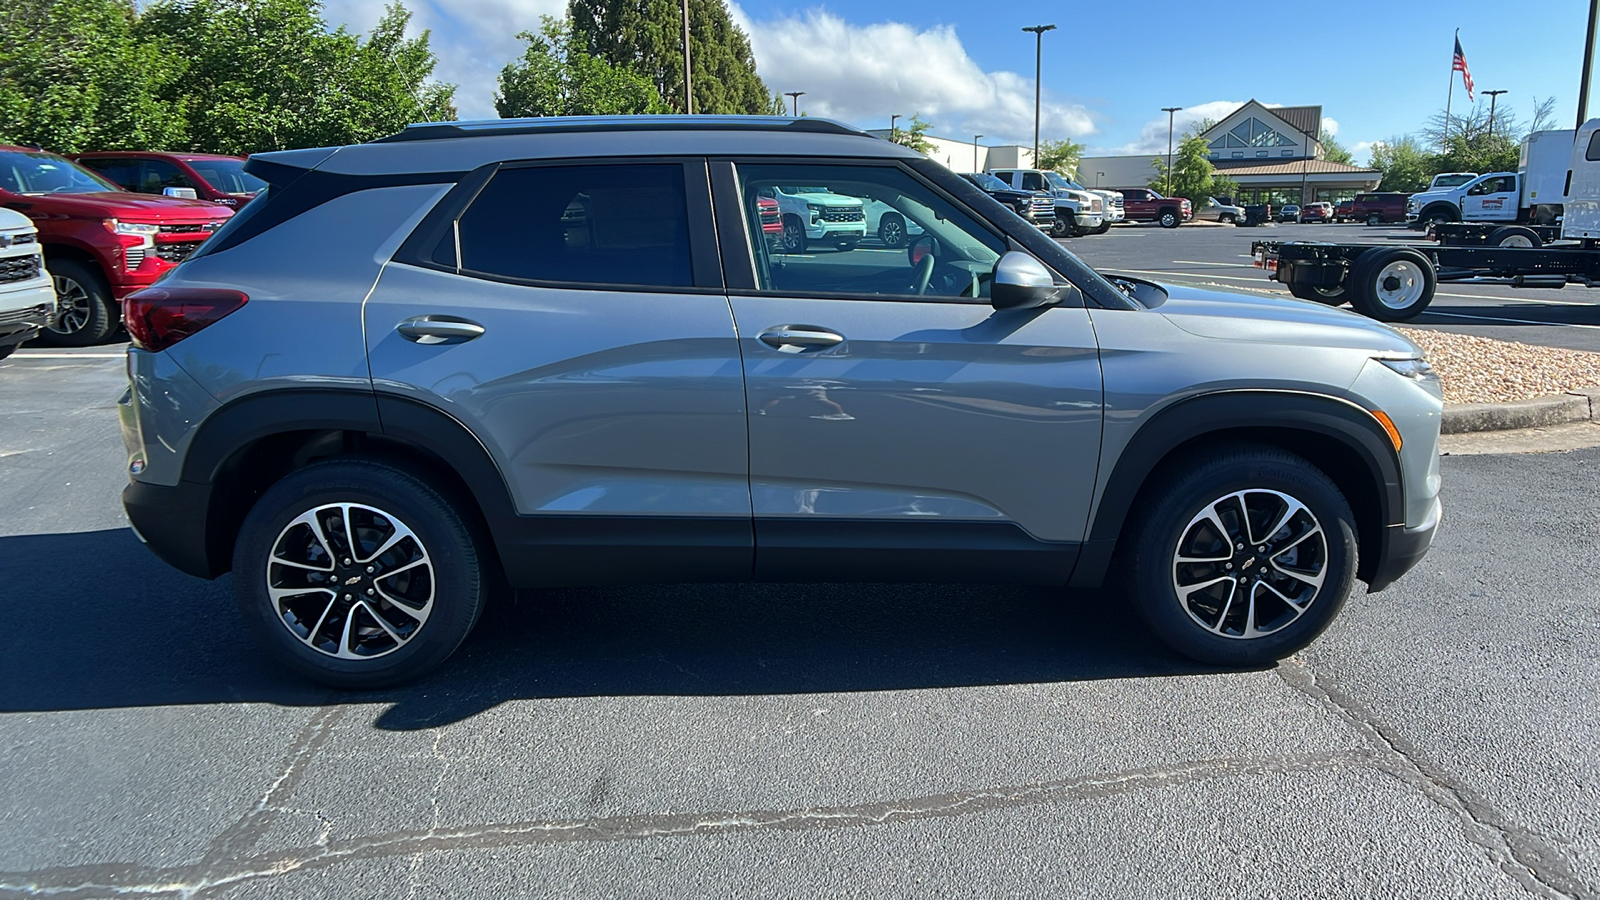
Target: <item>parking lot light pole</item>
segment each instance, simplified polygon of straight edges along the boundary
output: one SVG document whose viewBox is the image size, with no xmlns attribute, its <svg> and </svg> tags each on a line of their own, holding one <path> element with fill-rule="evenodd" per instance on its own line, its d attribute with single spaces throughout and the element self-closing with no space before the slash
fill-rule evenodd
<svg viewBox="0 0 1600 900">
<path fill-rule="evenodd" d="M 891 114 L 891 127 L 889 140 L 895 143 L 896 133 L 896 123 L 898 118 L 902 117 L 902 114 Z"/>
<path fill-rule="evenodd" d="M 1033 153 L 1033 165 L 1038 166 L 1039 150 L 1039 132 L 1042 56 L 1042 34 L 1047 31 L 1054 30 L 1057 26 L 1053 24 L 1023 27 L 1022 31 L 1036 34 L 1036 86 Z"/>
<path fill-rule="evenodd" d="M 1171 108 L 1163 108 L 1169 115 L 1169 135 L 1167 159 L 1166 182 L 1165 186 L 1167 194 L 1170 195 L 1174 193 L 1173 156 L 1173 143 L 1174 115 L 1176 111 L 1182 111 L 1181 106 Z"/>
<path fill-rule="evenodd" d="M 1097 171 L 1096 174 L 1096 188 L 1098 189 L 1100 185 L 1100 180 L 1104 175 L 1105 173 Z"/>
<path fill-rule="evenodd" d="M 980 171 L 978 163 L 978 153 L 979 149 L 978 140 L 985 136 L 981 134 L 976 134 L 973 138 L 974 165 L 973 168 L 974 172 Z"/>
<path fill-rule="evenodd" d="M 1491 98 L 1491 109 L 1488 121 L 1488 135 L 1492 139 L 1495 116 L 1495 108 L 1497 96 L 1508 92 L 1508 90 L 1488 90 L 1481 92 Z"/>
<path fill-rule="evenodd" d="M 784 96 L 787 96 L 791 98 L 793 103 L 793 115 L 798 118 L 798 98 L 807 92 L 801 91 L 794 91 L 792 92 L 784 92 Z"/>
</svg>

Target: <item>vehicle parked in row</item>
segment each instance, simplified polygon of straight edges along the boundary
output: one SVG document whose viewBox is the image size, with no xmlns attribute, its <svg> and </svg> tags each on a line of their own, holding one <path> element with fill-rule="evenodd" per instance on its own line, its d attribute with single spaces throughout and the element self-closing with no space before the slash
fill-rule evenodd
<svg viewBox="0 0 1600 900">
<path fill-rule="evenodd" d="M 1473 236 L 1497 244 L 1536 247 L 1561 235 L 1557 225 L 1563 214 L 1574 136 L 1573 130 L 1553 130 L 1530 133 L 1522 142 L 1518 172 L 1487 173 L 1455 186 L 1411 195 L 1405 214 L 1414 227 L 1425 229 L 1449 223 L 1467 223 L 1469 227 L 1454 229 L 1456 237 Z M 1488 239 L 1491 231 L 1500 233 L 1500 240 Z"/>
<path fill-rule="evenodd" d="M 249 202 L 265 187 L 265 182 L 243 171 L 244 158 L 211 154 L 140 151 L 105 151 L 74 155 L 72 159 L 129 192 L 200 199 L 236 209 Z"/>
<path fill-rule="evenodd" d="M 1397 192 L 1375 192 L 1356 195 L 1352 203 L 1352 212 L 1353 220 L 1363 222 L 1369 226 L 1404 222 L 1406 217 L 1406 209 L 1408 194 Z"/>
<path fill-rule="evenodd" d="M 993 198 L 1014 210 L 1018 215 L 1042 228 L 1051 229 L 1055 220 L 1055 199 L 1049 192 L 1015 190 L 997 177 L 989 173 L 964 173 L 960 175 Z"/>
<path fill-rule="evenodd" d="M 37 229 L 27 217 L 13 210 L 0 207 L 0 360 L 8 357 L 25 342 L 33 338 L 53 320 L 56 304 L 55 292 L 46 268 Z"/>
<path fill-rule="evenodd" d="M 1062 176 L 1069 189 L 1091 194 L 1100 198 L 1102 202 L 1100 208 L 1103 218 L 1100 226 L 1090 231 L 1091 234 L 1102 234 L 1108 231 L 1113 224 L 1125 221 L 1124 199 L 1120 192 L 1086 187 L 1074 178 Z"/>
<path fill-rule="evenodd" d="M 804 253 L 812 244 L 822 244 L 842 251 L 851 249 L 867 234 L 866 217 L 863 201 L 857 197 L 836 194 L 825 188 L 800 185 L 771 186 L 772 196 L 778 201 L 783 224 L 782 247 L 788 253 Z"/>
<path fill-rule="evenodd" d="M 1334 206 L 1333 211 L 1333 221 L 1335 224 L 1356 221 L 1354 214 L 1354 199 L 1337 202 Z"/>
<path fill-rule="evenodd" d="M 1050 234 L 1059 237 L 1077 237 L 1092 233 L 1104 233 L 1104 200 L 1098 196 L 1074 187 L 1070 180 L 1056 172 L 1034 169 L 1002 169 L 990 169 L 990 173 L 1015 190 L 1047 193 L 1055 199 L 1055 215 Z"/>
<path fill-rule="evenodd" d="M 39 338 L 39 342 L 75 346 L 99 343 L 110 337 L 119 326 L 120 303 L 128 294 L 149 285 L 188 256 L 232 215 L 232 211 L 215 203 L 123 192 L 118 186 L 58 155 L 26 148 L 0 145 L 0 205 L 27 215 L 35 223 L 59 300 L 57 317 Z"/>
<path fill-rule="evenodd" d="M 1001 581 L 1079 588 L 1118 583 L 1155 633 L 1178 651 L 1213 664 L 1256 667 L 1304 648 L 1332 621 L 1359 578 L 1377 592 L 1418 563 L 1439 522 L 1439 385 L 1412 341 L 1367 319 L 1299 301 L 1104 277 L 971 183 L 914 151 L 821 118 L 630 116 L 419 125 L 370 145 L 261 154 L 247 165 L 273 187 L 163 282 L 128 299 L 129 389 L 119 405 L 131 479 L 123 498 L 132 525 L 161 559 L 204 579 L 227 573 L 250 625 L 283 662 L 310 677 L 351 689 L 396 684 L 435 668 L 463 642 L 490 595 L 508 589 L 582 584 L 741 581 Z M 900 253 L 865 247 L 813 255 L 774 253 L 754 226 L 766 189 L 791 197 L 862 197 L 887 204 L 925 230 Z M 564 212 L 581 196 L 585 225 L 569 229 Z M 285 248 L 318 248 L 285 265 Z"/>
<path fill-rule="evenodd" d="M 1210 221 L 1225 224 L 1235 224 L 1245 219 L 1245 211 L 1243 207 L 1223 203 L 1216 198 L 1208 198 L 1207 203 L 1194 212 L 1193 219 L 1197 221 Z"/>
<path fill-rule="evenodd" d="M 1191 202 L 1186 198 L 1166 198 L 1150 188 L 1119 188 L 1123 195 L 1125 215 L 1128 221 L 1143 222 L 1156 222 L 1165 228 L 1175 228 L 1192 219 L 1194 214 Z"/>
<path fill-rule="evenodd" d="M 1332 221 L 1333 215 L 1333 207 L 1331 203 L 1325 202 L 1313 202 L 1302 207 L 1298 216 L 1298 221 L 1302 223 L 1328 223 Z"/>
<path fill-rule="evenodd" d="M 923 229 L 915 221 L 908 218 L 892 206 L 880 200 L 868 198 L 864 199 L 867 231 L 869 236 L 876 236 L 879 242 L 888 247 L 895 248 L 903 247 L 912 239 L 923 234 Z"/>
<path fill-rule="evenodd" d="M 1279 209 L 1275 216 L 1275 220 L 1280 223 L 1293 223 L 1298 221 L 1301 209 L 1298 204 L 1286 204 Z"/>
<path fill-rule="evenodd" d="M 761 232 L 774 242 L 781 241 L 783 230 L 780 207 L 774 196 L 757 196 L 756 202 L 759 223 Z"/>
</svg>

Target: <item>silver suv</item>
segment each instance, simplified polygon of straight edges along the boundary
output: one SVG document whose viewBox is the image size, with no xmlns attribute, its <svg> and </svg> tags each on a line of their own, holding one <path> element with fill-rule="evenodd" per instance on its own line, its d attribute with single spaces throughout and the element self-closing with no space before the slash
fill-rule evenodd
<svg viewBox="0 0 1600 900">
<path fill-rule="evenodd" d="M 133 526 L 161 559 L 204 579 L 232 571 L 239 604 L 277 656 L 299 672 L 341 687 L 377 687 L 413 678 L 443 662 L 467 636 L 490 594 L 510 588 L 652 582 L 991 581 L 1088 588 L 1116 579 L 1156 634 L 1185 655 L 1220 665 L 1255 665 L 1298 651 L 1329 625 L 1359 577 L 1379 591 L 1423 557 L 1438 523 L 1440 387 L 1416 346 L 1384 325 L 1313 302 L 1220 294 L 1102 276 L 980 189 L 919 154 L 827 120 L 697 116 L 530 120 L 420 125 L 369 145 L 260 154 L 246 168 L 271 186 L 161 283 L 128 299 L 130 390 L 120 404 L 132 480 L 123 497 Z M 762 193 L 797 184 L 887 205 L 922 231 L 900 248 L 864 243 L 795 254 L 763 238 Z"/>
</svg>

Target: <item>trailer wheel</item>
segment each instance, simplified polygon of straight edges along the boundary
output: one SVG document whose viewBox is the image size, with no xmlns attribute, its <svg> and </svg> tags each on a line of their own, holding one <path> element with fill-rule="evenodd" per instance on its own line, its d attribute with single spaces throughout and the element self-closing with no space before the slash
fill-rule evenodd
<svg viewBox="0 0 1600 900">
<path fill-rule="evenodd" d="M 1520 226 L 1504 226 L 1495 229 L 1489 234 L 1486 242 L 1489 246 L 1515 248 L 1538 248 L 1542 246 L 1542 242 L 1537 233 L 1528 228 Z"/>
<path fill-rule="evenodd" d="M 1407 248 L 1394 248 L 1369 251 L 1358 258 L 1348 283 L 1351 302 L 1357 312 L 1380 321 L 1402 321 L 1411 319 L 1422 312 L 1431 302 L 1437 283 L 1434 268 L 1425 255 Z"/>
</svg>

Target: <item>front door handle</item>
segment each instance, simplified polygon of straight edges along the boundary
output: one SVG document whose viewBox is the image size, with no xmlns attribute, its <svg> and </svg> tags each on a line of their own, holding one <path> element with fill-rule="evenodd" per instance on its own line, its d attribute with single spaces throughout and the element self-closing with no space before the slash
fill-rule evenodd
<svg viewBox="0 0 1600 900">
<path fill-rule="evenodd" d="M 436 315 L 426 315 L 410 318 L 397 325 L 395 330 L 405 338 L 420 344 L 430 344 L 461 343 L 478 337 L 485 333 L 484 327 L 472 321 L 455 317 Z"/>
<path fill-rule="evenodd" d="M 770 328 L 759 335 L 759 340 L 768 345 L 785 352 L 798 352 L 811 348 L 823 348 L 835 346 L 843 342 L 845 338 L 839 334 L 819 327 L 806 325 L 787 325 Z"/>
</svg>

